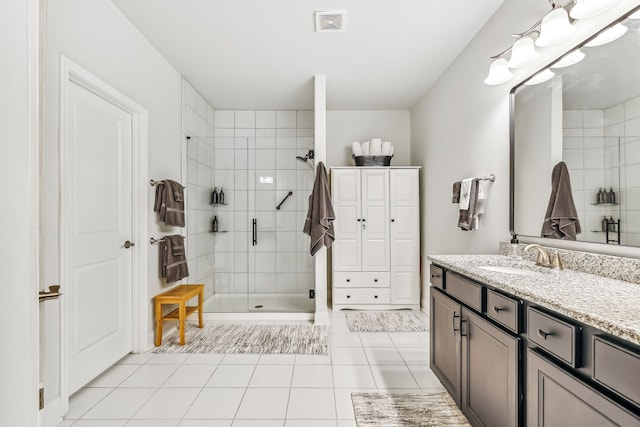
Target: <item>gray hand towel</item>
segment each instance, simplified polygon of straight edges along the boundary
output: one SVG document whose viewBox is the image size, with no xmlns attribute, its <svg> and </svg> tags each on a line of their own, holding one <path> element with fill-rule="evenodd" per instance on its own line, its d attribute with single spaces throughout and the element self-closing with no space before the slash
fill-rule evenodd
<svg viewBox="0 0 640 427">
<path fill-rule="evenodd" d="M 581 229 L 572 194 L 569 172 L 564 162 L 559 162 L 554 168 L 552 172 L 552 188 L 550 197 L 542 228 L 541 237 L 570 240 L 576 240 L 576 235 L 581 233 Z"/>
<path fill-rule="evenodd" d="M 158 212 L 158 216 L 159 220 L 169 226 L 174 226 L 185 227 L 185 222 L 184 201 L 183 186 L 178 182 L 170 180 L 165 180 L 156 186 L 156 191 L 154 207 L 154 211 Z"/>
<path fill-rule="evenodd" d="M 327 248 L 331 246 L 335 238 L 333 223 L 335 216 L 330 195 L 326 169 L 323 163 L 319 161 L 316 171 L 316 176 L 312 193 L 309 198 L 309 206 L 303 230 L 304 233 L 311 236 L 310 249 L 311 255 L 315 255 L 323 245 Z"/>
<path fill-rule="evenodd" d="M 173 235 L 171 236 L 165 236 L 165 238 L 160 241 L 159 259 L 160 267 L 160 276 L 166 278 L 167 283 L 175 282 L 189 276 L 188 267 L 186 259 L 186 254 L 184 250 L 184 238 L 179 235 Z M 174 252 L 173 245 L 175 241 L 177 244 L 177 252 L 183 252 L 177 256 Z"/>
<path fill-rule="evenodd" d="M 460 193 L 462 181 L 458 181 L 453 183 L 453 188 L 452 203 L 459 203 L 460 201 Z"/>
</svg>

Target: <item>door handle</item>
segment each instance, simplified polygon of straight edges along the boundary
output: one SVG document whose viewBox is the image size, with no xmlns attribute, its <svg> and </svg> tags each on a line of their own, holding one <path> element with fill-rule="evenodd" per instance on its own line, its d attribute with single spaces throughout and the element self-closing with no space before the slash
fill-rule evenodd
<svg viewBox="0 0 640 427">
<path fill-rule="evenodd" d="M 252 245 L 255 246 L 257 245 L 257 220 L 255 217 L 252 221 Z"/>
<path fill-rule="evenodd" d="M 127 239 L 124 243 L 124 248 L 129 249 L 131 247 L 135 246 L 135 243 L 132 242 L 128 240 Z"/>
<path fill-rule="evenodd" d="M 48 300 L 53 300 L 57 299 L 63 294 L 59 292 L 60 286 L 58 285 L 51 285 L 48 292 L 46 291 L 40 291 L 39 294 L 39 302 L 45 301 Z"/>
</svg>

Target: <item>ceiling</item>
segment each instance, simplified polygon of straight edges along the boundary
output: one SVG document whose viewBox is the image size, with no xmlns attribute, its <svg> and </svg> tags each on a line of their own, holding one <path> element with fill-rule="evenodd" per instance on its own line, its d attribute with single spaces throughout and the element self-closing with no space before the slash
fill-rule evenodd
<svg viewBox="0 0 640 427">
<path fill-rule="evenodd" d="M 332 110 L 390 110 L 411 108 L 447 68 L 491 16 L 504 0 L 353 0 L 347 1 L 318 0 L 111 0 L 161 53 L 216 109 L 313 109 L 313 75 L 325 75 L 327 80 L 327 109 Z M 347 10 L 346 32 L 315 33 L 314 11 L 328 11 Z"/>
</svg>

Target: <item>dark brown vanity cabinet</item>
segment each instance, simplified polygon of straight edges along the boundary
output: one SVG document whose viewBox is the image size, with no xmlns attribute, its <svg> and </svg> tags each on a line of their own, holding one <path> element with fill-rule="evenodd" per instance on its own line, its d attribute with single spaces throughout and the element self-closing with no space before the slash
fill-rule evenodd
<svg viewBox="0 0 640 427">
<path fill-rule="evenodd" d="M 431 368 L 474 426 L 501 427 L 513 427 L 518 425 L 518 407 L 519 395 L 518 386 L 519 338 L 506 332 L 438 290 L 431 288 L 431 345 L 430 352 Z M 465 296 L 467 292 L 456 286 L 457 291 L 462 290 Z M 470 288 L 471 293 L 475 293 L 475 288 Z"/>
</svg>

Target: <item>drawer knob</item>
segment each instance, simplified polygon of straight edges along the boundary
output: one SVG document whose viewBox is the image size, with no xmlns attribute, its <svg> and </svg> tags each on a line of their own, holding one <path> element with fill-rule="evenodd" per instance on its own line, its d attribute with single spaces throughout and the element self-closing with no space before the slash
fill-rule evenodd
<svg viewBox="0 0 640 427">
<path fill-rule="evenodd" d="M 378 295 L 375 295 L 374 298 L 377 299 L 378 297 Z"/>
<path fill-rule="evenodd" d="M 374 282 L 378 282 L 378 281 L 377 277 L 375 280 L 374 278 Z"/>
<path fill-rule="evenodd" d="M 431 278 L 439 278 L 442 276 L 439 274 L 431 274 Z"/>
<path fill-rule="evenodd" d="M 499 312 L 504 310 L 504 308 L 496 307 L 498 306 L 493 306 L 493 311 L 497 314 L 499 314 Z"/>
<path fill-rule="evenodd" d="M 394 221 L 395 223 L 395 219 L 391 219 L 392 224 Z"/>
<path fill-rule="evenodd" d="M 346 279 L 346 282 L 350 282 L 350 279 Z"/>
<path fill-rule="evenodd" d="M 540 329 L 538 329 L 537 334 L 545 340 L 546 340 L 548 336 L 552 336 L 554 334 L 546 332 Z"/>
<path fill-rule="evenodd" d="M 348 295 L 345 297 L 349 298 L 352 296 Z"/>
</svg>

